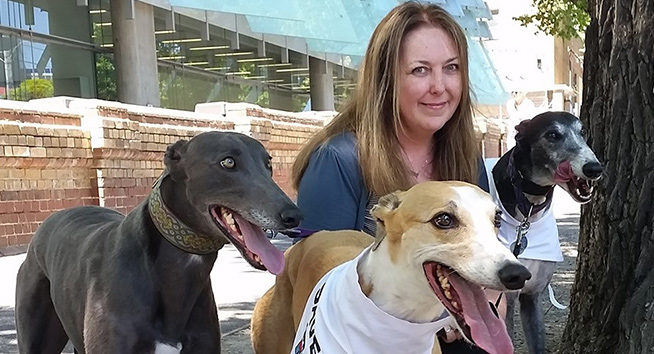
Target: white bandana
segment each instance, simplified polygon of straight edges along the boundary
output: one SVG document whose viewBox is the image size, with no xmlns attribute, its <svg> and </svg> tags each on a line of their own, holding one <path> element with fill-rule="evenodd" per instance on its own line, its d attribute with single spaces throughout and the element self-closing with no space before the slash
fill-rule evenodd
<svg viewBox="0 0 654 354">
<path fill-rule="evenodd" d="M 353 260 L 345 263 L 331 270 L 316 284 L 308 300 L 290 354 L 316 354 L 320 353 L 333 354 L 345 354 L 349 353 L 364 354 L 399 353 L 430 354 L 433 346 L 435 333 L 447 325 L 454 325 L 454 320 L 445 313 L 445 317 L 434 322 L 424 323 L 414 323 L 399 319 L 381 310 L 361 291 L 358 280 L 357 263 L 371 249 L 367 248 Z"/>
<path fill-rule="evenodd" d="M 530 222 L 530 228 L 523 240 L 523 251 L 519 254 L 518 258 L 550 261 L 559 262 L 563 261 L 563 257 L 559 241 L 558 229 L 551 205 L 546 207 L 540 219 Z M 502 212 L 501 219 L 501 223 L 498 238 L 504 245 L 512 251 L 515 243 L 517 234 L 516 230 L 520 223 L 507 212 L 501 202 L 493 180 L 492 170 L 495 164 L 498 160 L 497 158 L 485 159 L 490 192 L 495 202 Z"/>
</svg>

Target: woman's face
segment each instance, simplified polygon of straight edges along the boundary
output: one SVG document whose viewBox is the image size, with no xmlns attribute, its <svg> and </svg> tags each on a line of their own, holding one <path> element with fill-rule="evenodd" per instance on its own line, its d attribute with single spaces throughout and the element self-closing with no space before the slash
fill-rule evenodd
<svg viewBox="0 0 654 354">
<path fill-rule="evenodd" d="M 458 51 L 451 37 L 441 27 L 422 26 L 406 34 L 402 43 L 399 66 L 399 106 L 402 123 L 407 137 L 416 138 L 430 137 L 438 130 L 452 117 L 460 102 L 462 94 L 462 79 Z"/>
</svg>

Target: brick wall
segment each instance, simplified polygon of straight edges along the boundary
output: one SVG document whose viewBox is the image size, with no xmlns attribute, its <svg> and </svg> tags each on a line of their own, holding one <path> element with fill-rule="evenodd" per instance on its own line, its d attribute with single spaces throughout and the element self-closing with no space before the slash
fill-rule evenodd
<svg viewBox="0 0 654 354">
<path fill-rule="evenodd" d="M 289 195 L 295 196 L 290 184 L 290 167 L 302 143 L 324 124 L 323 116 L 316 114 L 296 114 L 262 109 L 257 106 L 237 104 L 221 105 L 227 114 L 212 113 L 217 104 L 204 104 L 196 113 L 135 106 L 95 100 L 55 98 L 25 102 L 0 101 L 0 255 L 12 254 L 24 251 L 38 225 L 54 211 L 80 205 L 101 205 L 126 213 L 130 211 L 148 195 L 152 184 L 163 170 L 163 153 L 167 146 L 181 139 L 189 139 L 204 131 L 219 130 L 238 131 L 259 139 L 273 156 L 274 178 Z"/>
<path fill-rule="evenodd" d="M 274 179 L 291 198 L 296 198 L 290 179 L 291 166 L 303 144 L 333 116 L 333 112 L 292 113 L 265 109 L 249 104 L 207 103 L 198 105 L 195 112 L 179 111 L 129 105 L 96 100 L 60 97 L 26 102 L 0 101 L 0 256 L 24 251 L 38 225 L 54 211 L 80 205 L 99 205 L 113 208 L 123 213 L 129 212 L 148 195 L 152 184 L 163 170 L 163 153 L 167 146 L 181 139 L 188 139 L 204 131 L 219 130 L 237 131 L 251 136 L 262 142 L 273 158 Z M 477 125 L 478 138 L 484 142 L 488 157 L 498 153 L 501 128 L 494 122 Z"/>
<path fill-rule="evenodd" d="M 28 109 L 14 109 L 0 108 L 0 116 L 3 121 L 0 126 L 0 249 L 26 244 L 38 226 L 51 212 L 78 205 L 97 204 L 97 197 L 91 185 L 89 168 L 92 164 L 89 133 L 80 128 L 81 116 L 72 114 L 44 113 Z"/>
</svg>

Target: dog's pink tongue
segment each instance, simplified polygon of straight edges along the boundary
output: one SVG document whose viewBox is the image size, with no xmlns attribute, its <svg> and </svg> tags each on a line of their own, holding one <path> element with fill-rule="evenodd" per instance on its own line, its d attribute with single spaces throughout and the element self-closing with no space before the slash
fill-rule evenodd
<svg viewBox="0 0 654 354">
<path fill-rule="evenodd" d="M 483 349 L 490 354 L 504 354 L 513 353 L 513 346 L 503 321 L 495 316 L 490 307 L 489 301 L 481 287 L 470 283 L 457 275 L 451 274 L 448 278 L 454 288 L 460 299 L 464 317 L 466 322 L 470 328 L 472 339 L 476 345 Z"/>
<path fill-rule="evenodd" d="M 246 247 L 252 252 L 259 256 L 263 264 L 269 272 L 276 275 L 282 272 L 284 267 L 284 255 L 282 251 L 277 248 L 270 242 L 261 228 L 249 222 L 241 217 L 237 214 L 233 214 L 233 215 L 237 222 L 243 236 Z"/>
<path fill-rule="evenodd" d="M 554 175 L 554 181 L 557 183 L 565 183 L 571 180 L 575 177 L 573 172 L 569 161 L 564 161 L 564 162 L 558 165 Z"/>
</svg>

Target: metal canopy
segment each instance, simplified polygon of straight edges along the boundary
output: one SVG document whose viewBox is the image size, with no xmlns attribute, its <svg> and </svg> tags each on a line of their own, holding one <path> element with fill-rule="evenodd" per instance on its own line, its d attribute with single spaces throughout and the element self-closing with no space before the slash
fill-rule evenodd
<svg viewBox="0 0 654 354">
<path fill-rule="evenodd" d="M 169 0 L 172 6 L 185 7 L 244 15 L 252 32 L 302 38 L 306 41 L 308 51 L 315 52 L 340 54 L 348 57 L 353 62 L 359 62 L 364 54 L 370 37 L 375 27 L 388 12 L 403 1 L 398 0 L 232 0 Z M 432 0 L 451 14 L 463 28 L 468 37 L 470 76 L 472 86 L 477 102 L 483 104 L 501 104 L 508 98 L 485 48 L 482 41 L 492 37 L 486 20 L 491 20 L 491 14 L 487 5 L 481 0 Z"/>
</svg>

